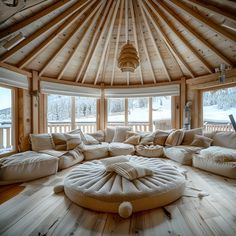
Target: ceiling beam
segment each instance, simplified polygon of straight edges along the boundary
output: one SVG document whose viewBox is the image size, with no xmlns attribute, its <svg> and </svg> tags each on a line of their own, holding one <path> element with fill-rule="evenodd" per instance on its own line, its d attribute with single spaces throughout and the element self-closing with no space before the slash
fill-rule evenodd
<svg viewBox="0 0 236 236">
<path fill-rule="evenodd" d="M 163 1 L 159 0 L 155 0 L 155 3 L 159 6 L 171 17 L 176 21 L 182 25 L 185 29 L 197 39 L 205 46 L 211 50 L 213 52 L 222 60 L 228 65 L 233 66 L 233 63 L 221 52 L 217 49 L 207 40 L 206 40 L 196 31 L 188 24 L 177 15 L 173 10 L 163 3 Z"/>
<path fill-rule="evenodd" d="M 215 23 L 210 20 L 209 18 L 205 17 L 202 16 L 192 9 L 178 0 L 168 0 L 171 4 L 176 6 L 180 9 L 184 11 L 189 15 L 194 18 L 198 21 L 202 23 L 209 28 L 223 36 L 225 38 L 227 38 L 234 42 L 236 41 L 236 35 L 234 35 L 227 31 L 222 27 Z"/>
<path fill-rule="evenodd" d="M 137 1 L 135 5 L 134 3 L 135 15 L 137 20 L 138 30 L 139 30 L 141 39 L 145 54 L 146 54 L 146 56 L 150 69 L 151 74 L 153 79 L 154 85 L 157 82 L 156 77 L 154 73 L 153 65 L 152 64 L 150 59 L 149 54 L 146 43 L 143 32 L 141 22 L 139 14 L 138 16 L 138 12 Z"/>
<path fill-rule="evenodd" d="M 159 25 L 158 20 L 157 22 L 156 15 L 150 10 L 152 9 L 148 8 L 146 4 L 142 3 L 143 8 L 149 18 L 156 30 L 162 38 L 168 47 L 171 52 L 179 63 L 184 66 L 184 68 L 188 71 L 192 78 L 195 77 L 195 76 L 190 67 L 189 66 L 178 52 L 167 36 Z"/>
<path fill-rule="evenodd" d="M 120 4 L 120 0 L 117 0 L 115 9 L 114 10 L 111 21 L 110 26 L 108 30 L 108 31 L 105 43 L 103 50 L 102 55 L 100 59 L 98 68 L 95 79 L 94 83 L 96 86 L 102 67 L 102 66 L 104 62 L 107 49 L 110 42 L 111 37 L 114 25 L 118 10 Z M 108 19 L 107 20 L 108 22 Z M 95 50 L 96 52 L 96 49 Z"/>
<path fill-rule="evenodd" d="M 74 47 L 73 47 L 68 59 L 67 59 L 60 72 L 57 78 L 58 79 L 60 80 L 63 76 L 64 73 L 68 67 L 72 59 L 76 53 L 82 41 L 87 33 L 90 29 L 91 25 L 92 25 L 96 22 L 98 18 L 101 13 L 103 7 L 101 7 L 101 2 L 102 4 L 101 0 L 97 5 L 95 9 L 91 9 L 85 18 L 85 19 L 82 20 L 81 24 L 77 25 L 76 32 L 77 32 L 86 25 L 89 20 L 90 20 L 89 24 L 86 26 L 79 38 Z M 96 10 L 97 12 L 95 16 L 93 15 L 95 14 Z M 92 20 L 90 19 L 94 16 Z M 97 9 L 100 8 L 99 10 Z"/>
<path fill-rule="evenodd" d="M 213 73 L 213 69 L 209 63 L 200 55 L 197 52 L 191 44 L 179 33 L 175 27 L 167 18 L 158 8 L 156 4 L 151 1 L 148 1 L 148 4 L 155 14 L 157 14 L 160 19 L 170 28 L 171 32 L 175 34 L 184 45 L 186 47 L 189 49 L 205 68 L 209 73 Z"/>
<path fill-rule="evenodd" d="M 78 2 L 77 2 L 69 8 L 49 22 L 42 27 L 37 30 L 28 37 L 22 41 L 17 45 L 5 53 L 0 56 L 0 61 L 4 62 L 5 61 L 21 49 L 43 34 L 45 33 L 52 28 L 56 26 L 61 22 L 65 20 L 89 2 L 89 0 L 82 0 Z"/>
<path fill-rule="evenodd" d="M 162 56 L 159 49 L 157 44 L 154 38 L 154 36 L 152 32 L 149 24 L 147 20 L 147 18 L 144 12 L 143 13 L 143 9 L 141 6 L 140 8 L 142 16 L 143 19 L 146 27 L 150 36 L 152 43 L 152 44 L 154 47 L 156 51 L 161 63 L 163 68 L 164 68 L 165 73 L 169 81 L 171 81 L 171 77 L 167 69 L 166 65 Z M 142 0 L 139 0 L 139 5 L 141 5 L 140 2 Z"/>
<path fill-rule="evenodd" d="M 62 0 L 60 1 L 55 2 L 57 3 L 53 3 L 49 6 L 42 10 L 41 10 L 34 14 L 32 16 L 25 19 L 8 27 L 0 32 L 0 40 L 2 40 L 8 36 L 20 30 L 34 22 L 45 16 L 58 9 L 67 4 L 71 0 Z"/>
<path fill-rule="evenodd" d="M 109 44 L 107 48 L 105 57 L 104 62 L 102 68 L 103 66 L 102 70 L 101 77 L 101 83 L 100 84 L 104 83 L 105 77 L 106 68 L 108 61 L 110 52 L 111 42 L 109 42 Z"/>
<path fill-rule="evenodd" d="M 120 34 L 121 30 L 123 16 L 124 0 L 121 0 L 120 12 L 118 26 L 117 34 L 116 38 L 115 51 L 113 61 L 112 72 L 111 81 L 111 85 L 113 85 L 115 77 L 115 68 L 117 65 L 117 57 L 119 45 Z"/>
<path fill-rule="evenodd" d="M 135 20 L 134 9 L 132 0 L 130 0 L 130 7 L 131 13 L 132 23 L 134 35 L 135 46 L 137 51 L 139 50 L 138 40 L 137 35 L 136 24 Z M 141 84 L 145 83 L 143 82 L 143 78 L 141 65 L 140 63 L 137 69 L 139 73 Z M 139 61 L 140 59 L 140 55 L 141 55 L 139 52 Z"/>
<path fill-rule="evenodd" d="M 21 68 L 25 67 L 28 64 L 34 59 L 57 37 L 60 33 L 64 31 L 68 28 L 91 7 L 93 3 L 94 5 L 92 8 L 92 10 L 95 8 L 96 4 L 94 4 L 95 1 L 91 1 L 90 3 L 86 5 L 79 9 L 79 11 L 78 11 L 73 14 L 58 28 L 52 33 L 41 43 L 30 52 L 26 57 L 18 63 L 18 67 Z M 81 25 L 83 21 L 83 19 L 81 19 L 79 24 Z"/>
<path fill-rule="evenodd" d="M 217 7 L 207 3 L 208 2 L 205 2 L 197 0 L 188 0 L 188 2 L 189 2 L 194 6 L 199 7 L 213 13 L 214 14 L 216 14 L 224 17 L 231 21 L 234 21 L 232 22 L 236 23 L 236 16 L 232 14 L 225 10 L 221 10 L 221 9 Z"/>
<path fill-rule="evenodd" d="M 86 55 L 83 61 L 82 65 L 79 69 L 75 78 L 76 83 L 77 82 L 82 80 L 82 84 L 84 82 L 85 78 L 86 77 L 82 77 L 83 73 L 85 74 L 85 71 L 86 73 L 90 61 L 93 54 L 95 50 L 95 48 L 98 44 L 98 38 L 101 38 L 101 27 L 102 29 L 105 27 L 102 27 L 106 19 L 106 17 L 110 9 L 111 3 L 112 5 L 112 0 L 108 1 L 108 5 L 106 1 L 106 7 L 102 15 L 102 17 L 98 24 L 95 28 L 95 31 L 93 35 L 92 40 L 89 44 L 88 51 L 87 49 Z"/>
</svg>

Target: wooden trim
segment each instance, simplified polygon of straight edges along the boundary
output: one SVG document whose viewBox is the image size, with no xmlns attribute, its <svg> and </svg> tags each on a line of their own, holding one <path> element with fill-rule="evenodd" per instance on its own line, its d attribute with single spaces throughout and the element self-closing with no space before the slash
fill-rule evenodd
<svg viewBox="0 0 236 236">
<path fill-rule="evenodd" d="M 60 23 L 61 21 L 65 20 L 71 16 L 71 15 L 77 11 L 86 4 L 87 4 L 88 0 L 82 0 L 78 2 L 77 2 L 72 6 L 66 10 L 61 14 L 56 17 L 48 23 L 42 27 L 37 30 L 29 36 L 14 47 L 5 53 L 0 56 L 0 61 L 4 62 L 22 48 L 29 44 L 31 42 L 45 33 L 50 29 L 54 27 Z"/>
<path fill-rule="evenodd" d="M 138 45 L 138 40 L 136 26 L 134 11 L 133 3 L 132 0 L 130 0 L 129 3 L 130 3 L 130 7 L 131 13 L 132 23 L 134 34 L 135 46 L 138 51 L 139 46 Z M 140 81 L 142 85 L 144 84 L 143 80 L 142 69 L 141 64 L 140 64 L 137 69 L 139 73 L 140 79 Z M 139 56 L 140 58 L 140 55 Z"/>
<path fill-rule="evenodd" d="M 186 94 L 187 96 L 186 92 L 187 94 L 186 88 L 187 90 L 186 85 L 186 78 L 181 78 L 180 94 L 180 122 L 181 126 L 180 126 L 181 128 L 184 127 L 184 119 L 185 115 L 184 117 L 185 105 L 187 100 L 186 97 L 187 97 Z"/>
<path fill-rule="evenodd" d="M 167 18 L 158 8 L 156 4 L 150 1 L 149 1 L 151 5 L 152 5 L 154 9 L 155 7 L 155 11 L 158 16 L 170 29 L 172 33 L 174 33 L 188 50 L 190 50 L 192 54 L 196 57 L 205 68 L 208 72 L 213 73 L 213 69 L 211 65 L 201 56 L 187 40 L 175 29 L 175 27 Z"/>
<path fill-rule="evenodd" d="M 155 40 L 152 32 L 150 28 L 150 26 L 147 20 L 147 18 L 144 12 L 142 7 L 141 6 L 140 8 L 140 9 L 142 16 L 143 19 L 149 34 L 152 41 L 152 43 L 157 53 L 161 63 L 164 69 L 166 75 L 169 81 L 171 81 L 171 77 L 168 70 L 167 69 L 166 65 L 161 54 L 157 44 Z M 142 6 L 141 5 L 140 1 L 142 0 L 139 0 L 139 5 Z"/>
<path fill-rule="evenodd" d="M 207 47 L 213 52 L 222 60 L 227 64 L 233 66 L 233 64 L 226 56 L 213 46 L 210 42 L 206 40 L 195 30 L 188 24 L 183 20 L 181 19 L 179 15 L 177 15 L 174 11 L 161 1 L 159 0 L 155 0 L 156 4 L 162 8 L 166 13 L 176 21 L 176 20 L 190 33 L 197 39 L 205 46 Z"/>
<path fill-rule="evenodd" d="M 107 110 L 107 104 L 105 100 L 106 100 L 105 97 L 104 89 L 101 90 L 100 106 L 100 129 L 103 130 L 105 129 L 107 120 L 107 116 L 106 118 L 107 112 L 106 112 Z"/>
<path fill-rule="evenodd" d="M 31 89 L 31 93 L 32 111 L 32 133 L 34 134 L 38 134 L 39 132 L 39 98 L 36 94 L 36 96 L 33 95 L 34 90 L 35 91 L 39 92 L 39 81 L 38 72 L 36 71 L 31 72 L 33 73 Z"/>
<path fill-rule="evenodd" d="M 188 2 L 189 2 L 194 6 L 199 7 L 213 13 L 214 14 L 216 14 L 224 17 L 236 23 L 236 16 L 229 13 L 228 11 L 224 10 L 224 11 L 217 7 L 207 3 L 207 2 L 205 3 L 201 1 L 193 0 L 188 0 Z"/>
<path fill-rule="evenodd" d="M 91 3 L 85 6 L 85 5 L 65 20 L 62 25 L 49 35 L 45 40 L 32 50 L 31 51 L 31 52 L 26 55 L 23 60 L 22 60 L 18 63 L 18 67 L 21 68 L 25 67 L 28 64 L 34 59 L 51 43 L 61 32 L 65 30 L 69 27 L 90 8 L 91 8 L 92 4 L 94 4 L 94 1 L 91 1 Z M 83 21 L 84 20 L 81 20 L 81 25 Z M 95 4 L 94 7 L 96 6 Z M 79 24 L 78 27 L 79 29 Z"/>
<path fill-rule="evenodd" d="M 124 4 L 124 0 L 121 0 L 120 12 L 118 26 L 117 34 L 116 38 L 115 51 L 113 61 L 112 72 L 111 81 L 111 85 L 112 87 L 115 77 L 115 68 L 117 65 L 117 58 L 119 43 L 121 29 L 123 13 Z"/>
<path fill-rule="evenodd" d="M 25 19 L 8 27 L 4 30 L 1 31 L 0 35 L 0 39 L 2 40 L 8 36 L 20 30 L 34 22 L 45 16 L 58 9 L 67 4 L 71 0 L 61 0 L 54 3 L 53 3 L 49 6 L 43 9 L 32 15 L 32 16 Z"/>
<path fill-rule="evenodd" d="M 76 44 L 72 49 L 72 52 L 71 52 L 69 57 L 66 62 L 63 66 L 59 74 L 57 79 L 61 79 L 64 73 L 67 68 L 73 57 L 76 53 L 80 45 L 80 44 L 89 30 L 90 30 L 90 26 L 96 22 L 97 18 L 100 14 L 101 12 L 101 8 L 100 11 L 97 12 L 95 17 L 91 20 L 87 26 L 83 31 L 82 35 L 79 38 Z M 81 28 L 83 28 L 86 24 L 91 18 L 95 13 L 101 5 L 101 1 L 99 4 L 97 4 L 96 8 L 93 9 L 89 11 L 89 12 L 85 18 L 81 20 L 80 24 L 77 25 L 76 30 L 73 34 L 73 35 L 78 32 Z"/>
<path fill-rule="evenodd" d="M 235 43 L 236 39 L 236 35 L 234 35 L 227 31 L 222 27 L 213 22 L 208 18 L 202 16 L 195 11 L 190 8 L 178 0 L 168 0 L 173 6 L 173 4 L 176 6 L 180 9 L 184 11 L 189 15 L 194 18 L 198 21 L 202 23 L 214 31 L 218 33 L 224 37 L 229 39 L 233 42 Z"/>
<path fill-rule="evenodd" d="M 178 52 L 169 39 L 162 29 L 157 21 L 156 16 L 153 12 L 155 12 L 155 8 L 146 0 L 145 1 L 145 6 L 143 2 L 142 4 L 143 8 L 147 14 L 152 23 L 156 30 L 161 36 L 168 47 L 169 49 L 177 60 L 178 62 L 182 62 L 181 63 L 189 73 L 191 76 L 192 77 L 196 77 L 189 66 Z M 148 5 L 150 8 L 147 8 L 147 3 Z M 152 11 L 150 10 L 151 7 Z"/>
<path fill-rule="evenodd" d="M 29 78 L 33 77 L 32 76 L 32 73 L 25 70 L 20 69 L 12 65 L 6 63 L 0 62 L 0 67 L 16 72 L 24 75 L 28 77 Z"/>
<path fill-rule="evenodd" d="M 112 19 L 110 19 L 109 21 L 107 17 L 107 24 L 111 20 L 110 27 L 109 27 L 103 50 L 100 60 L 98 68 L 94 82 L 94 85 L 96 85 L 102 68 L 103 64 L 105 61 L 105 57 L 108 47 L 108 46 L 110 42 L 113 29 L 113 28 L 115 21 L 118 10 L 120 4 L 120 0 L 117 0 L 116 5 L 114 11 L 111 15 Z M 106 28 L 107 27 L 102 28 L 105 30 Z M 96 49 L 96 47 L 94 51 L 95 53 Z M 100 34 L 103 35 L 103 32 Z M 85 72 L 85 76 L 86 78 L 86 74 Z"/>
<path fill-rule="evenodd" d="M 79 69 L 75 78 L 75 82 L 83 81 L 82 82 L 83 85 L 85 78 L 85 76 L 82 77 L 83 74 L 85 74 L 86 71 L 88 66 L 88 62 L 90 61 L 95 48 L 98 44 L 97 36 L 99 39 L 101 34 L 100 29 L 102 25 L 103 24 L 107 14 L 110 9 L 110 8 L 112 1 L 110 0 L 108 4 L 106 4 L 106 6 L 101 18 L 100 19 L 100 20 L 96 26 L 96 28 L 91 41 L 88 50 L 87 48 L 86 56 L 83 61 L 83 63 L 81 67 Z"/>
<path fill-rule="evenodd" d="M 124 98 L 125 104 L 125 126 L 128 126 L 129 121 L 128 120 L 128 102 L 129 104 L 128 98 Z"/>
<path fill-rule="evenodd" d="M 75 115 L 76 111 L 76 107 L 75 109 L 76 105 L 75 96 L 71 96 L 71 128 L 73 131 L 76 127 L 76 117 Z"/>
<path fill-rule="evenodd" d="M 153 131 L 153 114 L 152 110 L 153 108 L 153 104 L 152 97 L 149 97 L 149 131 Z"/>
<path fill-rule="evenodd" d="M 143 34 L 142 29 L 140 18 L 140 17 L 136 15 L 137 23 L 140 34 L 141 39 L 144 51 L 146 55 L 146 56 L 150 69 L 154 84 L 157 82 L 156 75 L 155 77 L 153 66 L 150 59 L 148 49 L 147 51 L 147 47 L 145 39 Z M 135 5 L 134 3 L 134 8 L 137 14 L 137 12 L 138 12 L 137 1 Z"/>
</svg>

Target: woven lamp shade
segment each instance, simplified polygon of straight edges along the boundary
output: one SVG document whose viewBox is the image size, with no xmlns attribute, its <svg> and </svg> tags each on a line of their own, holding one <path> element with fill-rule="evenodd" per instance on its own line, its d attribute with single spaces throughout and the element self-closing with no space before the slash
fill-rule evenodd
<svg viewBox="0 0 236 236">
<path fill-rule="evenodd" d="M 139 59 L 137 51 L 133 45 L 128 42 L 122 47 L 118 60 L 118 65 L 122 72 L 134 72 L 135 70 L 139 65 Z"/>
</svg>

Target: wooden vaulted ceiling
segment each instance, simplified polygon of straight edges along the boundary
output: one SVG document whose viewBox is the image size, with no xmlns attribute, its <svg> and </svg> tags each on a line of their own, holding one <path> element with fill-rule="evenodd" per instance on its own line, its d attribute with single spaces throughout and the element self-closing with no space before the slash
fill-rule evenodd
<svg viewBox="0 0 236 236">
<path fill-rule="evenodd" d="M 175 81 L 184 77 L 191 78 L 212 73 L 222 63 L 232 67 L 236 64 L 236 1 L 216 0 L 125 0 L 47 0 L 22 10 L 0 25 L 0 61 L 27 71 L 37 70 L 40 77 L 58 80 L 75 82 L 79 85 L 104 86 L 154 85 L 163 82 Z M 134 73 L 121 72 L 117 65 L 117 59 L 122 46 L 126 43 L 128 38 L 138 51 L 140 59 L 140 65 Z M 5 49 L 4 45 L 19 34 L 20 31 L 25 38 L 9 50 Z"/>
</svg>

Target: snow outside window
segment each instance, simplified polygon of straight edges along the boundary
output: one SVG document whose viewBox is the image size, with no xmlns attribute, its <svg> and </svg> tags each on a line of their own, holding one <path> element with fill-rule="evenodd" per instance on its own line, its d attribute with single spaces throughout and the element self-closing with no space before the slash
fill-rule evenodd
<svg viewBox="0 0 236 236">
<path fill-rule="evenodd" d="M 107 108 L 108 112 L 107 123 L 108 121 L 108 126 L 111 125 L 124 125 L 125 123 L 125 99 L 123 98 L 110 98 L 109 100 L 108 98 L 108 103 Z"/>
<path fill-rule="evenodd" d="M 232 130 L 233 132 L 233 129 L 230 122 L 229 116 L 231 113 L 234 117 L 235 120 L 236 118 L 236 87 L 230 87 L 232 88 L 228 88 L 222 89 L 209 91 L 207 92 L 203 92 L 203 121 L 205 129 L 211 131 L 216 130 L 227 131 Z"/>
</svg>

